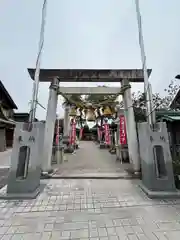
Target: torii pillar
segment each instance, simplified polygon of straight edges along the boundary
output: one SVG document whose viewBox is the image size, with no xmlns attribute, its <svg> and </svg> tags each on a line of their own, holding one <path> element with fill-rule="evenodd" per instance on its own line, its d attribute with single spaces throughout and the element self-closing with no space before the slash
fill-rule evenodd
<svg viewBox="0 0 180 240">
<path fill-rule="evenodd" d="M 68 106 L 65 106 L 64 113 L 64 124 L 63 122 L 64 126 L 63 131 L 63 136 L 64 134 L 63 138 L 66 144 L 67 141 L 69 141 L 69 135 L 70 125 L 69 127 L 70 123 L 70 118 L 69 116 L 70 106 L 66 105 Z"/>
<path fill-rule="evenodd" d="M 56 118 L 56 114 L 58 99 L 59 80 L 59 79 L 55 77 L 52 81 L 50 86 L 49 89 L 49 95 L 47 111 L 45 127 L 44 138 L 44 148 L 43 157 L 42 168 L 43 172 L 50 172 L 51 170 L 51 165 L 52 153 L 54 134 L 55 124 Z"/>
<path fill-rule="evenodd" d="M 128 79 L 123 79 L 122 82 L 122 87 L 128 86 L 129 84 L 129 88 L 126 89 L 123 94 L 124 109 L 126 122 L 127 135 L 128 143 L 128 149 L 130 162 L 133 164 L 134 173 L 138 173 L 140 170 L 140 159 L 139 152 L 137 135 L 137 131 L 134 113 L 133 106 L 131 91 L 131 88 Z"/>
</svg>

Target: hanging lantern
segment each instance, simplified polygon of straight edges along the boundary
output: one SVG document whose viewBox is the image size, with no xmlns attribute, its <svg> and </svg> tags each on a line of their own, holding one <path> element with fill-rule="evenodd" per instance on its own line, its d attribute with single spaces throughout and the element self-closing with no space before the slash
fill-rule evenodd
<svg viewBox="0 0 180 240">
<path fill-rule="evenodd" d="M 70 111 L 69 116 L 73 117 L 77 115 L 77 111 L 75 107 L 72 107 Z"/>
<path fill-rule="evenodd" d="M 95 121 L 95 118 L 94 109 L 92 108 L 88 109 L 87 110 L 87 115 L 86 113 L 87 118 L 87 121 Z"/>
<path fill-rule="evenodd" d="M 111 111 L 110 107 L 106 106 L 104 109 L 104 116 L 111 116 L 112 115 L 112 111 Z"/>
<path fill-rule="evenodd" d="M 82 119 L 86 119 L 86 109 L 82 109 L 81 111 L 82 115 L 82 117 L 81 115 Z"/>
<path fill-rule="evenodd" d="M 105 115 L 104 114 L 104 111 L 102 107 L 99 109 L 100 115 L 101 116 Z"/>
<path fill-rule="evenodd" d="M 81 116 L 81 112 L 80 108 L 77 108 L 76 114 L 79 118 Z"/>
<path fill-rule="evenodd" d="M 112 107 L 111 108 L 112 114 L 115 114 L 117 110 L 116 109 L 114 106 Z"/>
<path fill-rule="evenodd" d="M 96 108 L 94 112 L 96 118 L 100 117 L 99 116 L 98 109 Z"/>
<path fill-rule="evenodd" d="M 118 108 L 114 107 L 113 112 L 113 114 L 116 114 L 117 113 L 117 109 Z"/>
</svg>

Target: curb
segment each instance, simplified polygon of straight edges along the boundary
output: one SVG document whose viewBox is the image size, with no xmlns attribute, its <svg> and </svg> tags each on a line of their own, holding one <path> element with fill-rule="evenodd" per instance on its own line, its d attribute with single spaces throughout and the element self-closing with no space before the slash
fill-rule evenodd
<svg viewBox="0 0 180 240">
<path fill-rule="evenodd" d="M 139 177 L 131 175 L 121 176 L 79 176 L 81 175 L 77 176 L 79 175 L 75 176 L 67 176 L 57 175 L 55 174 L 50 177 L 48 178 L 55 179 L 95 179 L 99 180 L 97 179 L 101 180 L 99 179 L 110 180 L 125 179 L 129 180 L 132 179 L 140 179 Z"/>
</svg>

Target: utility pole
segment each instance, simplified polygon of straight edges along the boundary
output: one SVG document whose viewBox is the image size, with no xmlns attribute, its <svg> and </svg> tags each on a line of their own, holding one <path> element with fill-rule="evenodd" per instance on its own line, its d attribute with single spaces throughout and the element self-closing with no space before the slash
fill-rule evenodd
<svg viewBox="0 0 180 240">
<path fill-rule="evenodd" d="M 29 122 L 33 122 L 35 118 L 37 106 L 38 101 L 37 97 L 38 99 L 39 81 L 40 67 L 41 61 L 41 57 L 44 44 L 44 40 L 45 22 L 46 16 L 47 0 L 44 0 L 43 6 L 42 9 L 42 15 L 41 26 L 40 35 L 39 46 L 37 58 L 36 62 L 36 66 L 34 78 L 33 89 L 31 105 L 29 117 Z"/>
<path fill-rule="evenodd" d="M 146 99 L 146 109 L 147 107 L 146 114 L 147 120 L 150 125 L 152 125 L 156 122 L 154 122 L 154 117 L 152 116 L 153 112 L 152 105 L 152 92 L 150 84 L 149 85 L 147 66 L 146 61 L 146 57 L 145 52 L 143 35 L 142 24 L 141 15 L 140 11 L 139 0 L 135 0 L 136 12 L 138 28 L 139 36 L 139 43 L 141 54 L 141 59 L 143 72 L 144 78 L 144 91 Z"/>
</svg>

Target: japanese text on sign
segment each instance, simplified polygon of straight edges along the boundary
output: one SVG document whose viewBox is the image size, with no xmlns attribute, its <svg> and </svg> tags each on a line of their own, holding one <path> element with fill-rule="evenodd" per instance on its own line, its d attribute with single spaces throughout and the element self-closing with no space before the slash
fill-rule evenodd
<svg viewBox="0 0 180 240">
<path fill-rule="evenodd" d="M 105 141 L 107 145 L 110 145 L 110 135 L 109 124 L 107 123 L 106 122 L 104 126 L 105 128 Z"/>
<path fill-rule="evenodd" d="M 119 131 L 120 135 L 120 144 L 123 145 L 127 144 L 127 138 L 126 129 L 125 116 L 123 115 L 122 114 L 119 118 L 120 121 L 119 128 L 120 133 Z"/>
<path fill-rule="evenodd" d="M 75 144 L 76 138 L 76 123 L 74 120 L 72 123 L 71 137 L 71 143 L 72 145 Z"/>
</svg>

